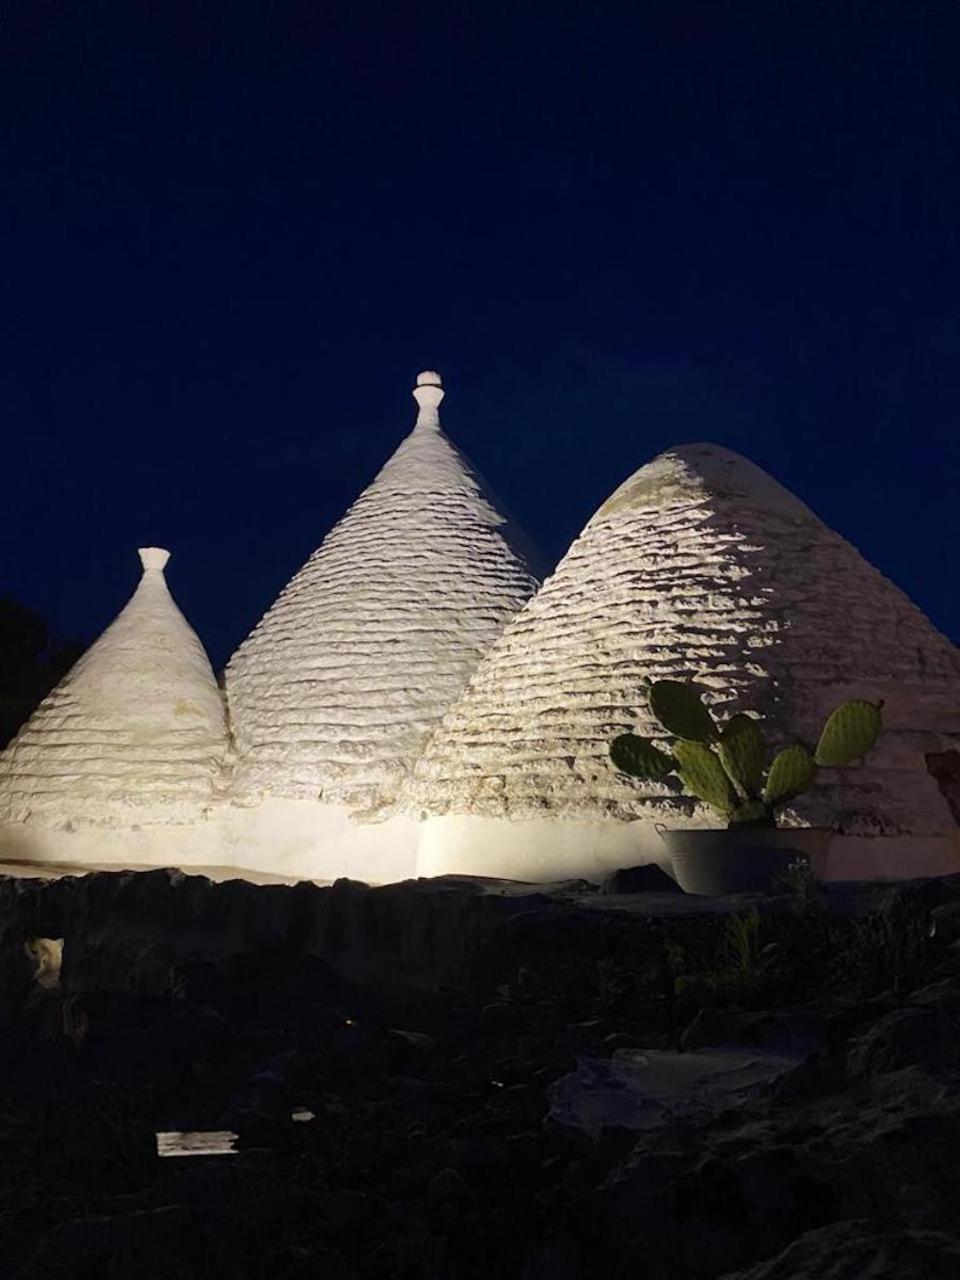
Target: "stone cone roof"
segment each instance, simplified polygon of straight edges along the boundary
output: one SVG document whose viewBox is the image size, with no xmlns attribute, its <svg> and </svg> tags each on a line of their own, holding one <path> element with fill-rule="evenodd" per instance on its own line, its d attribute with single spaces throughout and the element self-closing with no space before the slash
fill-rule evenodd
<svg viewBox="0 0 960 1280">
<path fill-rule="evenodd" d="M 437 410 L 443 394 L 437 374 L 421 374 L 414 394 L 421 408 L 416 426 L 283 592 L 228 664 L 225 686 L 238 755 L 232 796 L 240 803 L 252 803 L 267 796 L 310 799 L 341 805 L 365 819 L 386 816 L 428 733 L 462 692 L 478 662 L 537 586 L 525 554 L 523 537 L 499 508 L 475 470 L 441 430 Z"/>
<path fill-rule="evenodd" d="M 663 738 L 648 714 L 642 685 L 650 678 L 693 679 L 720 715 L 753 708 L 763 714 L 769 736 L 814 743 L 825 715 L 846 696 L 885 697 L 885 734 L 865 762 L 842 770 L 821 770 L 816 790 L 798 801 L 786 821 L 835 824 L 848 833 L 937 833 L 953 820 L 926 768 L 925 754 L 960 744 L 960 655 L 909 599 L 771 477 L 734 453 L 711 444 L 672 448 L 634 473 L 597 512 L 545 585 L 504 632 L 422 757 L 405 801 L 425 817 L 450 814 L 518 818 L 639 819 L 716 826 L 716 818 L 677 794 L 675 782 L 643 783 L 618 774 L 608 759 L 609 741 L 625 729 Z"/>
<path fill-rule="evenodd" d="M 228 749 L 224 702 L 202 645 L 170 595 L 163 572 L 169 553 L 157 547 L 140 550 L 144 574 L 128 605 L 41 704 L 0 758 L 0 820 L 34 820 L 54 827 L 140 825 L 200 820 L 214 795 Z"/>
</svg>

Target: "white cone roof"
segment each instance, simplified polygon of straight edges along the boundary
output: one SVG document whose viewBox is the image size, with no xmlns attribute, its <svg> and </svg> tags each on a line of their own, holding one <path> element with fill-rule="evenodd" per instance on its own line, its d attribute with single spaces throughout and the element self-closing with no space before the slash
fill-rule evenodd
<svg viewBox="0 0 960 1280">
<path fill-rule="evenodd" d="M 523 541 L 486 490 L 476 471 L 441 431 L 437 409 L 443 394 L 437 374 L 423 373 L 414 394 L 421 410 L 415 428 L 294 578 L 228 664 L 226 685 L 238 756 L 233 795 L 242 804 L 269 796 L 317 800 L 343 806 L 359 818 L 385 816 L 429 733 L 462 692 L 478 662 L 537 585 L 521 549 Z"/>
<path fill-rule="evenodd" d="M 0 758 L 0 821 L 33 821 L 53 827 L 148 825 L 198 821 L 206 816 L 216 790 L 228 747 L 223 700 L 202 645 L 170 595 L 163 572 L 170 553 L 157 547 L 140 550 L 144 574 L 128 605 L 41 704 Z"/>
<path fill-rule="evenodd" d="M 860 834 L 935 833 L 954 827 L 946 805 L 926 769 L 925 753 L 955 746 L 960 728 L 960 656 L 906 596 L 768 475 L 741 457 L 715 445 L 672 448 L 635 473 L 594 516 L 554 573 L 508 628 L 476 673 L 467 692 L 429 744 L 407 795 L 409 807 L 424 817 L 460 814 L 496 818 L 652 819 L 679 825 L 708 817 L 666 784 L 642 783 L 618 773 L 608 759 L 609 740 L 626 729 L 657 736 L 641 689 L 648 678 L 694 679 L 721 712 L 754 708 L 790 735 L 812 742 L 826 713 L 846 696 L 884 697 L 886 733 L 865 763 L 843 770 L 822 770 L 816 793 L 799 801 L 793 820 L 839 824 L 839 830 Z"/>
</svg>

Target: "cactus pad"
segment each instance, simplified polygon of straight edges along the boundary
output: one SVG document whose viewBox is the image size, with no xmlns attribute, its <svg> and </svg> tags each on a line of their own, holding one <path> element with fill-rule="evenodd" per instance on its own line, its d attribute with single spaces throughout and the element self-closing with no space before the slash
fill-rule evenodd
<svg viewBox="0 0 960 1280">
<path fill-rule="evenodd" d="M 719 759 L 710 748 L 698 742 L 682 740 L 674 745 L 678 776 L 687 790 L 722 815 L 728 821 L 736 804 L 736 795 Z"/>
<path fill-rule="evenodd" d="M 654 715 L 667 731 L 674 736 L 694 742 L 709 743 L 717 740 L 719 733 L 710 713 L 693 687 L 676 681 L 657 681 L 650 687 L 650 706 Z"/>
<path fill-rule="evenodd" d="M 802 745 L 792 745 L 779 752 L 771 764 L 764 789 L 763 798 L 766 804 L 771 807 L 784 804 L 809 788 L 816 774 L 817 766 L 812 756 Z"/>
<path fill-rule="evenodd" d="M 881 731 L 882 723 L 880 707 L 866 700 L 853 700 L 843 703 L 834 710 L 825 723 L 815 754 L 817 765 L 838 766 L 849 764 L 866 754 L 874 744 Z"/>
<path fill-rule="evenodd" d="M 766 745 L 758 721 L 744 714 L 738 714 L 729 721 L 722 731 L 718 748 L 721 763 L 742 798 L 756 797 L 762 784 L 764 767 L 766 760 Z"/>
<path fill-rule="evenodd" d="M 665 776 L 675 768 L 676 763 L 672 756 L 660 750 L 649 740 L 637 735 L 626 733 L 615 738 L 610 745 L 610 755 L 615 766 L 620 770 L 632 776 L 649 780 L 657 780 Z"/>
</svg>

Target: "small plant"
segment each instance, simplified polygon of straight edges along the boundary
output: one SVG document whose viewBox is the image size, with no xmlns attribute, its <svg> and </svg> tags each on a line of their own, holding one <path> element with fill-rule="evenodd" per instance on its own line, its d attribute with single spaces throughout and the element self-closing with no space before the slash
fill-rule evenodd
<svg viewBox="0 0 960 1280">
<path fill-rule="evenodd" d="M 723 727 L 718 725 L 694 688 L 676 681 L 654 681 L 649 690 L 651 712 L 674 740 L 672 753 L 660 749 L 649 739 L 629 733 L 616 737 L 609 748 L 614 765 L 628 775 L 657 781 L 675 772 L 688 792 L 715 810 L 729 827 L 776 827 L 776 812 L 811 786 L 819 767 L 852 764 L 873 746 L 882 728 L 881 705 L 862 700 L 845 701 L 831 713 L 812 752 L 799 743 L 781 749 L 767 765 L 770 754 L 757 718 L 744 712 L 733 716 Z"/>
<path fill-rule="evenodd" d="M 775 876 L 773 882 L 774 886 L 793 899 L 797 912 L 805 916 L 823 912 L 826 908 L 824 903 L 821 884 L 810 865 L 809 859 L 803 855 L 798 855 L 789 862 L 785 869 Z"/>
<path fill-rule="evenodd" d="M 596 963 L 594 969 L 594 993 L 591 1011 L 596 1015 L 609 1014 L 622 1007 L 629 1007 L 641 997 L 641 983 L 637 975 L 611 957 L 602 957 Z"/>
<path fill-rule="evenodd" d="M 674 943 L 667 943 L 665 958 L 668 971 L 672 978 L 673 994 L 679 998 L 714 996 L 722 1002 L 751 1000 L 762 994 L 781 978 L 784 957 L 769 922 L 754 907 L 747 912 L 728 916 L 718 928 L 711 930 L 707 946 L 698 948 L 692 954 L 685 948 Z"/>
<path fill-rule="evenodd" d="M 730 916 L 725 923 L 723 935 L 723 948 L 729 973 L 733 981 L 749 987 L 757 985 L 766 975 L 776 961 L 777 949 L 775 942 L 763 942 L 763 921 L 755 908 L 744 914 Z"/>
<path fill-rule="evenodd" d="M 841 984 L 853 983 L 864 995 L 890 990 L 900 992 L 923 983 L 933 952 L 930 935 L 929 914 L 920 901 L 912 900 L 901 891 L 894 891 L 886 902 L 866 915 L 853 919 L 841 943 L 834 948 L 834 969 Z"/>
<path fill-rule="evenodd" d="M 760 949 L 761 920 L 756 908 L 744 914 L 728 916 L 724 926 L 724 949 L 731 966 L 741 973 L 749 973 L 757 968 Z"/>
</svg>

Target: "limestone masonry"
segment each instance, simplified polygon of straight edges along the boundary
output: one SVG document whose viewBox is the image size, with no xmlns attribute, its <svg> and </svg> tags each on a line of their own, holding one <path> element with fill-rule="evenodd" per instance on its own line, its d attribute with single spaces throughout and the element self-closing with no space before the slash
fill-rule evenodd
<svg viewBox="0 0 960 1280">
<path fill-rule="evenodd" d="M 537 877 L 547 867 L 581 875 L 624 860 L 626 832 L 633 848 L 657 849 L 656 824 L 711 826 L 710 812 L 678 793 L 674 780 L 646 784 L 610 768 L 608 752 L 611 737 L 628 729 L 658 737 L 642 692 L 647 679 L 696 680 L 721 715 L 754 708 L 787 739 L 814 742 L 825 715 L 847 696 L 883 698 L 886 733 L 866 761 L 851 768 L 823 770 L 815 790 L 797 802 L 787 824 L 834 826 L 848 854 L 876 836 L 912 840 L 912 862 L 953 856 L 957 825 L 927 766 L 926 755 L 960 747 L 960 655 L 905 596 L 787 491 L 747 460 L 715 445 L 690 445 L 669 450 L 636 472 L 602 506 L 542 588 L 507 629 L 420 760 L 408 797 L 426 823 L 421 839 L 421 870 L 449 869 L 451 857 L 459 871 Z M 569 834 L 574 854 L 561 853 Z"/>
<path fill-rule="evenodd" d="M 228 664 L 226 682 L 238 759 L 233 791 L 241 799 L 271 795 L 341 804 L 359 817 L 376 818 L 391 812 L 402 784 L 430 732 L 462 692 L 477 663 L 538 584 L 515 540 L 516 534 L 472 467 L 441 431 L 437 409 L 443 396 L 438 374 L 423 373 L 414 394 L 421 409 L 415 427 L 380 472 L 292 580 Z"/>
<path fill-rule="evenodd" d="M 538 880 L 605 874 L 612 867 L 665 859 L 657 827 L 711 826 L 710 815 L 666 783 L 644 783 L 616 772 L 608 759 L 609 740 L 627 728 L 657 736 L 642 693 L 648 679 L 696 680 L 720 715 L 750 708 L 763 714 L 770 736 L 813 741 L 826 713 L 847 696 L 883 698 L 885 732 L 865 763 L 822 772 L 816 787 L 786 815 L 787 824 L 832 828 L 828 877 L 936 875 L 960 869 L 960 834 L 943 779 L 959 771 L 932 764 L 960 752 L 960 654 L 906 597 L 782 486 L 748 461 L 713 444 L 675 447 L 641 468 L 601 507 L 538 593 L 520 535 L 439 426 L 440 378 L 424 372 L 414 392 L 420 410 L 416 426 L 234 654 L 226 673 L 227 726 L 222 697 L 199 642 L 173 602 L 163 579 L 164 551 L 143 551 L 144 576 L 130 604 L 42 705 L 0 759 L 0 859 L 74 864 L 199 865 L 288 878 L 394 880 L 417 874 L 459 872 Z"/>
<path fill-rule="evenodd" d="M 208 822 L 222 783 L 228 744 L 223 699 L 201 643 L 171 597 L 163 574 L 169 553 L 156 547 L 139 551 L 144 573 L 128 605 L 39 707 L 0 758 L 0 850 L 5 858 L 28 858 L 40 852 L 46 859 L 70 861 L 73 852 L 108 862 L 118 834 L 152 830 L 173 859 L 175 845 L 163 836 L 168 830 Z M 129 855 L 138 840 L 121 838 L 113 853 Z"/>
</svg>

